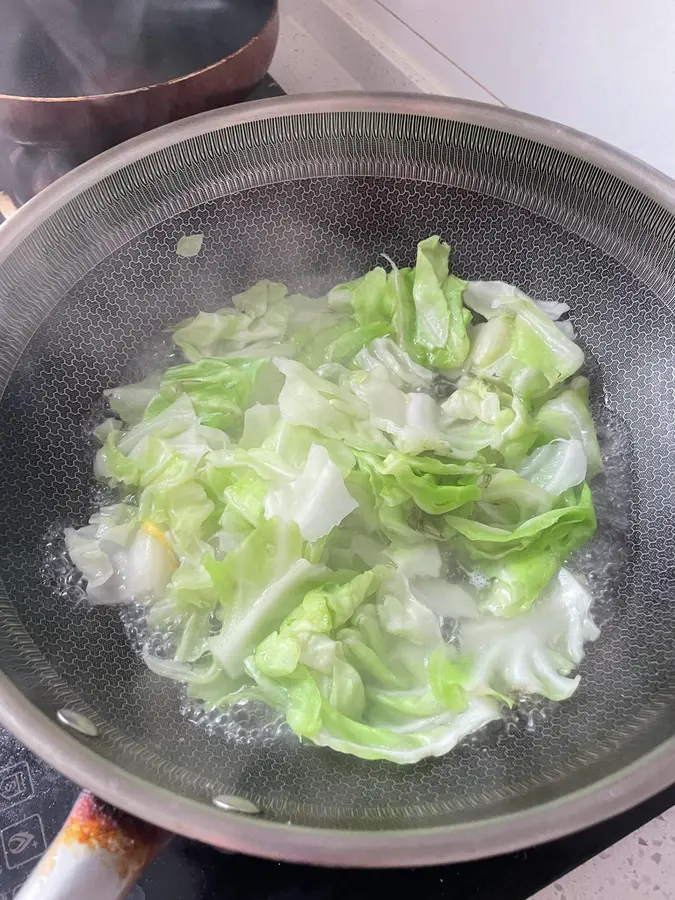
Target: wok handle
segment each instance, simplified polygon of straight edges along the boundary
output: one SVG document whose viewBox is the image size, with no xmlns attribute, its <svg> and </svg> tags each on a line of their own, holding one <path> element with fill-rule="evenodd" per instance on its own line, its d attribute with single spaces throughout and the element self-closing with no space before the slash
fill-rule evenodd
<svg viewBox="0 0 675 900">
<path fill-rule="evenodd" d="M 80 794 L 62 828 L 16 897 L 20 900 L 122 900 L 131 889 L 143 869 L 168 841 L 171 835 L 163 830 L 118 810 L 85 791 Z"/>
</svg>

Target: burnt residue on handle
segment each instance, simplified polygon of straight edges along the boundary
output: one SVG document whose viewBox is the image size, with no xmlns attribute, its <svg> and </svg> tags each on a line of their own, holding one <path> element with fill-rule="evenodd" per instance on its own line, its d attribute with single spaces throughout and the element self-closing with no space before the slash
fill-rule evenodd
<svg viewBox="0 0 675 900">
<path fill-rule="evenodd" d="M 84 896 L 98 900 L 116 900 L 124 896 L 146 866 L 172 836 L 163 830 L 116 809 L 85 790 L 80 794 L 62 828 L 22 889 L 20 896 L 25 900 L 50 900 L 67 896 L 76 900 Z"/>
<path fill-rule="evenodd" d="M 121 878 L 126 881 L 131 875 L 136 875 L 169 839 L 170 835 L 162 829 L 138 819 L 111 806 L 86 790 L 80 794 L 52 847 L 80 845 L 95 850 L 102 850 L 111 855 L 114 860 Z"/>
</svg>

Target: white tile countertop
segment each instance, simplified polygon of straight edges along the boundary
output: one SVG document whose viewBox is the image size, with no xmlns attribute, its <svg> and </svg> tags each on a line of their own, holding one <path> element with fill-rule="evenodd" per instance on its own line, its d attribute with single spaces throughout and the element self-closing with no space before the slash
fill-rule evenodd
<svg viewBox="0 0 675 900">
<path fill-rule="evenodd" d="M 573 871 L 559 881 L 537 893 L 531 900 L 648 900 L 675 900 L 675 808 L 656 818 Z"/>
<path fill-rule="evenodd" d="M 558 121 L 607 140 L 675 178 L 675 4 L 672 0 L 643 0 L 639 7 L 625 0 L 436 0 L 281 0 L 282 19 L 280 43 L 270 72 L 289 93 L 340 90 L 403 91 L 439 93 L 511 107 Z M 675 900 L 675 808 L 647 824 L 534 896 L 534 900 Z"/>
</svg>

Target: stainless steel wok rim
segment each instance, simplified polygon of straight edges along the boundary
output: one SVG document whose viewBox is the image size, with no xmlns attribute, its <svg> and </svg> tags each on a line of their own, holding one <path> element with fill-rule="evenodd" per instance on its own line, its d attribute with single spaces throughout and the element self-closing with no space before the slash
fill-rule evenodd
<svg viewBox="0 0 675 900">
<path fill-rule="evenodd" d="M 398 867 L 455 862 L 508 852 L 549 841 L 617 814 L 671 785 L 675 737 L 670 739 L 622 770 L 562 799 L 521 812 L 470 824 L 373 832 L 300 827 L 228 814 L 163 789 L 130 774 L 95 753 L 95 743 L 85 746 L 37 709 L 4 674 L 0 673 L 0 721 L 21 741 L 60 772 L 118 807 L 167 829 L 226 849 L 277 859 L 326 865 L 370 867 Z M 163 127 L 133 139 L 78 167 L 31 200 L 0 228 L 0 262 L 41 222 L 77 195 L 110 174 L 153 152 L 203 133 L 256 120 L 306 114 L 345 112 L 395 113 L 456 120 L 518 135 L 586 160 L 630 184 L 675 214 L 675 182 L 642 162 L 594 138 L 546 120 L 494 106 L 427 95 L 350 93 L 300 96 L 263 101 L 205 113 Z"/>
<path fill-rule="evenodd" d="M 66 174 L 25 204 L 10 219 L 0 226 L 0 262 L 31 230 L 77 195 L 107 176 L 144 157 L 191 138 L 220 129 L 266 119 L 319 113 L 362 112 L 396 114 L 445 119 L 481 126 L 526 138 L 587 161 L 623 180 L 657 202 L 671 213 L 675 213 L 675 181 L 642 161 L 592 136 L 546 119 L 484 103 L 422 94 L 341 92 L 337 93 L 309 94 L 261 100 L 206 112 L 163 126 L 131 139 L 103 153 Z"/>
<path fill-rule="evenodd" d="M 119 808 L 170 831 L 227 850 L 273 859 L 327 866 L 374 868 L 405 867 L 459 862 L 511 852 L 550 841 L 618 814 L 667 787 L 673 779 L 669 773 L 675 748 L 675 739 L 670 739 L 622 771 L 560 801 L 543 804 L 525 812 L 496 817 L 488 821 L 462 825 L 380 831 L 311 828 L 248 818 L 212 809 L 202 803 L 175 794 L 128 773 L 95 753 L 95 738 L 89 747 L 72 737 L 30 703 L 5 675 L 0 674 L 0 720 L 16 737 L 65 776 Z"/>
</svg>

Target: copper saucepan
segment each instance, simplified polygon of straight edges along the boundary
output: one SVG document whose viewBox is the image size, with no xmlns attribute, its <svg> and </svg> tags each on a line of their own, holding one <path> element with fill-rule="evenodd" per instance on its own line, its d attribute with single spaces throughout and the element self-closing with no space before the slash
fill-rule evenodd
<svg viewBox="0 0 675 900">
<path fill-rule="evenodd" d="M 174 120 L 241 100 L 249 94 L 266 74 L 276 46 L 279 24 L 277 0 L 111 0 L 105 4 L 90 0 L 4 0 L 0 6 L 0 142 L 57 149 L 67 157 L 63 169 L 37 185 L 37 189 L 93 155 L 131 137 Z"/>
</svg>

